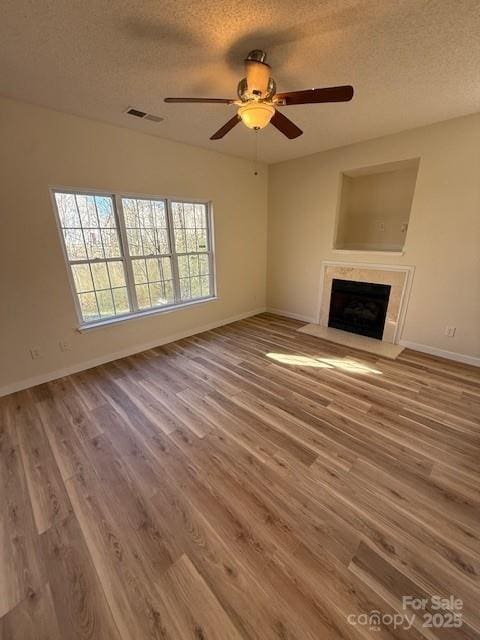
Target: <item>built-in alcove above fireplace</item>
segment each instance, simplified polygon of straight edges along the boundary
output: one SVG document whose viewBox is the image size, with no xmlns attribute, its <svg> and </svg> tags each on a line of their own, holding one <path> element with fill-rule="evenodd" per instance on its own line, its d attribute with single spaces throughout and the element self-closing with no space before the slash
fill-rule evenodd
<svg viewBox="0 0 480 640">
<path fill-rule="evenodd" d="M 374 264 L 337 262 L 323 262 L 322 269 L 319 303 L 318 324 L 324 327 L 330 327 L 374 338 L 395 344 L 399 342 L 405 317 L 414 271 L 414 266 L 378 265 Z"/>
<path fill-rule="evenodd" d="M 334 243 L 334 249 L 352 251 L 376 251 L 401 253 L 404 249 L 413 201 L 419 163 L 419 158 L 348 170 L 342 173 Z"/>
</svg>

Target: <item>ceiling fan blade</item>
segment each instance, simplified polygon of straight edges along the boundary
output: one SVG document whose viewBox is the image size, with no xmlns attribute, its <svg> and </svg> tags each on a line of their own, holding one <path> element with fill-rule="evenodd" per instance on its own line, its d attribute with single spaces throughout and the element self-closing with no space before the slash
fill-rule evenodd
<svg viewBox="0 0 480 640">
<path fill-rule="evenodd" d="M 223 138 L 230 130 L 234 128 L 234 126 L 240 122 L 241 118 L 236 114 L 228 121 L 217 131 L 210 137 L 210 140 L 217 140 Z"/>
<path fill-rule="evenodd" d="M 289 139 L 293 139 L 299 137 L 303 133 L 301 129 L 282 113 L 277 110 L 269 122 L 275 127 Z"/>
<path fill-rule="evenodd" d="M 181 98 L 173 97 L 164 98 L 164 102 L 171 103 L 212 103 L 231 104 L 235 102 L 235 99 L 212 98 L 201 98 L 179 97 Z"/>
<path fill-rule="evenodd" d="M 333 102 L 339 102 L 350 101 L 354 94 L 354 90 L 352 86 L 348 85 L 342 86 L 302 90 L 300 91 L 281 93 L 276 94 L 275 99 L 280 106 Z"/>
</svg>

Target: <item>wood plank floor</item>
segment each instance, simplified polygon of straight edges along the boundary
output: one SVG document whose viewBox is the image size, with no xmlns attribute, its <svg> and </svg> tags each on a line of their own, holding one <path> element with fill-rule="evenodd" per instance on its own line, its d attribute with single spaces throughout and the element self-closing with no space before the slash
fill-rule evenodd
<svg viewBox="0 0 480 640">
<path fill-rule="evenodd" d="M 266 314 L 242 321 L 0 399 L 1 437 L 0 484 L 0 635 L 3 640 L 143 640 L 157 638 L 177 640 L 391 638 L 480 638 L 480 373 L 476 369 L 407 350 L 393 363 L 295 332 L 300 323 Z M 446 627 L 424 626 L 424 615 L 435 612 L 430 596 L 462 599 L 461 620 L 441 611 Z M 401 608 L 403 595 L 427 599 L 426 611 Z M 372 610 L 383 617 L 377 630 L 365 621 Z M 395 625 L 392 616 L 400 611 L 414 621 Z"/>
</svg>

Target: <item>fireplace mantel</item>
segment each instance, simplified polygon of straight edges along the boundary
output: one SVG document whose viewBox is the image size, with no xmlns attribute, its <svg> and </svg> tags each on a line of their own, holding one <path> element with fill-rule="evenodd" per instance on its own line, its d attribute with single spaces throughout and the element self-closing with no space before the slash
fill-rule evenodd
<svg viewBox="0 0 480 640">
<path fill-rule="evenodd" d="M 415 268 L 411 266 L 374 264 L 370 263 L 325 261 L 322 264 L 318 309 L 318 325 L 328 327 L 328 321 L 332 282 L 333 278 L 362 282 L 366 282 L 390 285 L 391 289 L 387 311 L 383 336 L 383 341 L 396 344 L 400 341 Z"/>
</svg>

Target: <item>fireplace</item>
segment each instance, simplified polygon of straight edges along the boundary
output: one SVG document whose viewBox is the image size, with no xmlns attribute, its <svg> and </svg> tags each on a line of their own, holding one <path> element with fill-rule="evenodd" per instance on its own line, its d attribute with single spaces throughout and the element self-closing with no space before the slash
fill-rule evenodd
<svg viewBox="0 0 480 640">
<path fill-rule="evenodd" d="M 350 332 L 382 340 L 391 287 L 390 285 L 337 279 L 335 277 L 332 281 L 328 326 Z"/>
</svg>

